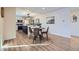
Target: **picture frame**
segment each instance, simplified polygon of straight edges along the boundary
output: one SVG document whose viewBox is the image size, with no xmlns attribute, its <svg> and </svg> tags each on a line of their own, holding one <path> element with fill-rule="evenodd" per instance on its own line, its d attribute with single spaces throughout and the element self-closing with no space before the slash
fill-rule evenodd
<svg viewBox="0 0 79 59">
<path fill-rule="evenodd" d="M 72 22 L 77 22 L 78 17 L 76 16 L 78 15 L 73 15 L 72 18 L 73 16 Z"/>
<path fill-rule="evenodd" d="M 55 24 L 55 16 L 50 16 L 52 17 L 47 17 L 47 21 L 46 24 Z"/>
</svg>

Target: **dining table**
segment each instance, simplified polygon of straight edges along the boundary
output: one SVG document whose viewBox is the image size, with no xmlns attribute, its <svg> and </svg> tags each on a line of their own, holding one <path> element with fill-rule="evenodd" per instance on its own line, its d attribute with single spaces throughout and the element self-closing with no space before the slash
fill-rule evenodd
<svg viewBox="0 0 79 59">
<path fill-rule="evenodd" d="M 35 30 L 33 29 L 37 28 L 41 30 L 46 29 L 43 27 L 33 27 L 30 29 Z"/>
<path fill-rule="evenodd" d="M 39 28 L 41 32 L 44 28 L 45 29 L 44 27 L 35 26 L 28 26 L 28 38 L 31 33 L 29 31 L 29 27 L 31 27 L 31 28 L 33 32 L 35 28 Z"/>
</svg>

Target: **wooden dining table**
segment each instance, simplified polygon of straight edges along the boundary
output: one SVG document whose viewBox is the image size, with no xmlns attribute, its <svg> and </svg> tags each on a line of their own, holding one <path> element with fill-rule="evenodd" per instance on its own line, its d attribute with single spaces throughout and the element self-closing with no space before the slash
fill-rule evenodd
<svg viewBox="0 0 79 59">
<path fill-rule="evenodd" d="M 38 28 L 40 33 L 41 32 L 43 31 L 42 30 L 46 28 L 43 27 L 32 27 L 31 29 L 34 31 L 35 28 Z M 41 33 L 41 34 L 42 34 L 43 33 Z"/>
<path fill-rule="evenodd" d="M 37 28 L 41 30 L 46 29 L 42 27 L 33 27 L 30 29 L 35 30 L 33 29 Z"/>
</svg>

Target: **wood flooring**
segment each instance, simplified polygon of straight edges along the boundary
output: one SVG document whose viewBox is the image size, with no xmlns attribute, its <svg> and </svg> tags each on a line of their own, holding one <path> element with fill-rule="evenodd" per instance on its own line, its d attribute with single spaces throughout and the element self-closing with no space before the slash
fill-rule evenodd
<svg viewBox="0 0 79 59">
<path fill-rule="evenodd" d="M 29 39 L 27 35 L 21 31 L 19 32 L 17 32 L 16 35 L 16 39 L 8 40 L 4 41 L 4 42 L 3 46 L 10 46 L 23 45 L 28 45 L 28 46 L 14 47 L 4 48 L 4 51 L 69 51 L 70 49 L 70 40 L 71 39 L 62 37 L 55 35 L 49 35 L 49 37 L 48 41 L 45 39 L 44 38 L 40 44 L 38 39 L 36 43 L 37 44 L 33 44 L 33 38 L 31 38 Z M 33 46 L 29 45 L 31 44 L 35 45 Z M 45 45 L 40 45 L 42 44 L 43 44 Z M 39 45 L 37 45 L 38 43 Z"/>
<path fill-rule="evenodd" d="M 79 51 L 79 37 L 77 36 L 73 36 L 75 35 L 71 36 L 72 37 L 70 41 L 70 46 L 71 46 L 70 50 L 73 51 Z"/>
</svg>

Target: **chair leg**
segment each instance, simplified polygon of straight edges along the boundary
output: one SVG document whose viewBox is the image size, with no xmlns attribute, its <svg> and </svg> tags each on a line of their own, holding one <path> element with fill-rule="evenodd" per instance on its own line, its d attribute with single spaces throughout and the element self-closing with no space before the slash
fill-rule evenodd
<svg viewBox="0 0 79 59">
<path fill-rule="evenodd" d="M 48 34 L 46 34 L 47 38 L 48 41 Z"/>
<path fill-rule="evenodd" d="M 43 40 L 44 38 L 43 33 L 41 36 Z"/>
<path fill-rule="evenodd" d="M 29 36 L 29 39 L 31 39 L 31 33 Z"/>
<path fill-rule="evenodd" d="M 40 34 L 40 42 L 41 44 L 42 37 Z"/>
<path fill-rule="evenodd" d="M 33 45 L 34 43 L 34 38 L 33 40 Z"/>
<path fill-rule="evenodd" d="M 36 36 L 34 36 L 33 40 L 33 44 L 36 39 Z"/>
</svg>

